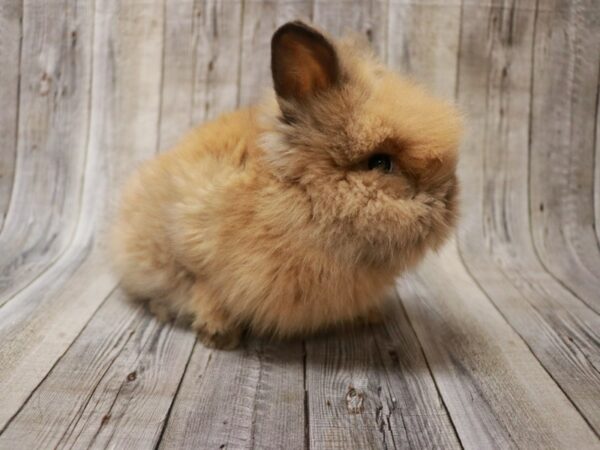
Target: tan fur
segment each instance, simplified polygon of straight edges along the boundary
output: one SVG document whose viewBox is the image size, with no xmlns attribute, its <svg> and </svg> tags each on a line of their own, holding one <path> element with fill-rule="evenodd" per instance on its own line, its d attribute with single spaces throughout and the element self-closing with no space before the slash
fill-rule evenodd
<svg viewBox="0 0 600 450">
<path fill-rule="evenodd" d="M 128 182 L 113 230 L 113 256 L 124 287 L 135 297 L 149 299 L 156 314 L 190 317 L 205 344 L 220 347 L 236 346 L 242 326 L 255 332 L 287 337 L 374 315 L 395 278 L 404 270 L 415 265 L 429 248 L 436 248 L 446 239 L 455 221 L 457 184 L 455 173 L 460 126 L 458 115 L 452 107 L 431 97 L 416 85 L 390 72 L 352 42 L 334 42 L 338 58 L 341 78 L 338 84 L 303 102 L 273 96 L 261 105 L 230 113 L 191 132 L 179 146 L 142 166 Z M 392 174 L 366 168 L 366 162 L 373 153 L 390 153 L 397 169 Z"/>
</svg>

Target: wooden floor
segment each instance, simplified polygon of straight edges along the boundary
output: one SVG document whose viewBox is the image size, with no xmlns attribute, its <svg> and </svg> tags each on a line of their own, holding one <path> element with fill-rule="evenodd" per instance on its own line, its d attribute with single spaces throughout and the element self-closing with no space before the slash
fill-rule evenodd
<svg viewBox="0 0 600 450">
<path fill-rule="evenodd" d="M 112 447 L 116 448 L 287 449 L 453 448 L 600 449 L 600 117 L 598 113 L 600 57 L 600 3 L 596 0 L 355 0 L 272 1 L 131 0 L 0 0 L 0 449 Z M 456 100 L 469 120 L 461 161 L 463 220 L 456 238 L 439 255 L 431 255 L 418 271 L 399 280 L 394 315 L 382 326 L 282 343 L 248 340 L 238 352 L 207 351 L 189 331 L 160 325 L 143 311 L 127 304 L 106 262 L 104 229 L 122 180 L 139 162 L 172 145 L 189 126 L 257 99 L 269 85 L 269 38 L 276 26 L 296 17 L 310 18 L 336 35 L 347 29 L 367 34 L 375 49 L 389 64 L 415 76 L 440 95 Z"/>
</svg>

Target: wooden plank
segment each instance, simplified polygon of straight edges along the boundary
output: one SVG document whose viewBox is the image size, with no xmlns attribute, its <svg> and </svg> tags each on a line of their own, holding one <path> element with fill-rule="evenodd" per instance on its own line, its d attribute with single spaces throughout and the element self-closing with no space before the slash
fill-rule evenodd
<svg viewBox="0 0 600 450">
<path fill-rule="evenodd" d="M 115 3 L 97 5 L 94 32 L 94 78 L 92 84 L 93 102 L 88 155 L 83 176 L 82 212 L 74 238 L 62 257 L 41 276 L 0 309 L 0 336 L 4 344 L 0 350 L 0 403 L 4 406 L 0 410 L 0 431 L 8 423 L 24 402 L 76 337 L 97 308 L 116 285 L 104 253 L 106 243 L 95 238 L 96 233 L 102 237 L 106 208 L 113 201 L 123 176 L 143 157 L 155 152 L 157 137 L 156 129 L 159 99 L 162 23 L 162 5 L 151 8 L 146 5 L 119 6 Z"/>
<path fill-rule="evenodd" d="M 251 341 L 250 346 L 258 356 L 261 366 L 260 376 L 255 399 L 253 423 L 254 433 L 250 442 L 253 448 L 274 450 L 283 448 L 292 449 L 302 449 L 307 439 L 305 435 L 306 428 L 305 405 L 306 393 L 304 389 L 304 354 L 302 345 L 299 341 L 279 342 Z"/>
<path fill-rule="evenodd" d="M 22 0 L 12 0 L 0 3 L 0 53 L 9 64 L 1 64 L 0 69 L 0 102 L 3 106 L 0 111 L 0 232 L 3 227 L 5 217 L 9 206 L 14 177 L 17 141 L 19 92 L 21 44 L 19 37 L 21 33 L 22 9 Z"/>
<path fill-rule="evenodd" d="M 54 448 L 81 447 L 146 448 L 156 445 L 162 429 L 162 424 L 172 401 L 194 340 L 187 340 L 187 347 L 181 338 L 187 331 L 169 326 L 161 326 L 139 306 L 135 307 L 127 302 L 120 291 L 115 291 L 86 327 L 80 336 L 52 370 L 0 437 L 0 448 Z"/>
<path fill-rule="evenodd" d="M 592 0 L 567 1 L 558 0 L 551 2 L 553 9 L 539 12 L 537 16 L 533 64 L 531 127 L 530 196 L 533 240 L 543 265 L 591 308 L 600 314 L 600 249 L 594 229 L 594 166 L 597 101 L 599 88 L 600 62 L 600 4 Z"/>
<path fill-rule="evenodd" d="M 369 0 L 365 1 L 351 0 L 338 0 L 334 1 L 322 0 L 314 0 L 313 17 L 313 22 L 334 36 L 354 35 L 366 38 L 377 55 L 384 59 L 386 58 L 388 21 L 388 0 Z"/>
<path fill-rule="evenodd" d="M 62 259 L 46 273 L 53 281 L 42 279 L 24 290 L 11 302 L 0 309 L 0 334 L 3 344 L 0 350 L 0 397 L 3 407 L 0 411 L 0 431 L 18 410 L 79 333 L 99 305 L 115 286 L 116 282 L 103 266 L 107 265 L 104 259 L 89 255 L 89 249 L 79 247 L 69 255 L 69 259 Z"/>
<path fill-rule="evenodd" d="M 531 233 L 528 169 L 529 124 L 531 97 L 532 59 L 535 11 L 524 9 L 515 10 L 508 4 L 502 7 L 465 9 L 462 36 L 458 95 L 460 103 L 471 119 L 461 161 L 461 178 L 468 189 L 463 190 L 465 217 L 459 233 L 460 248 L 467 267 L 503 315 L 525 341 L 546 369 L 597 431 L 600 425 L 600 373 L 598 369 L 600 316 L 564 288 L 540 263 L 532 242 Z"/>
<path fill-rule="evenodd" d="M 161 136 L 160 149 L 166 149 L 176 144 L 188 129 L 236 107 L 238 99 L 237 91 L 241 42 L 239 38 L 242 7 L 240 2 L 219 1 L 213 0 L 200 2 L 191 0 L 166 3 L 166 22 L 165 26 L 163 92 L 161 111 Z"/>
<path fill-rule="evenodd" d="M 596 101 L 595 123 L 596 128 L 595 141 L 595 154 L 594 161 L 595 159 L 594 188 L 594 197 L 595 203 L 594 207 L 595 213 L 595 221 L 594 225 L 598 242 L 600 242 L 600 91 L 599 89 Z"/>
<path fill-rule="evenodd" d="M 284 23 L 291 20 L 310 20 L 312 13 L 311 0 L 282 0 L 280 1 L 252 1 L 244 3 L 243 34 L 241 45 L 240 88 L 240 105 L 247 105 L 259 101 L 272 87 L 272 81 L 270 67 L 270 44 L 272 35 L 277 28 Z"/>
<path fill-rule="evenodd" d="M 306 382 L 308 393 L 310 448 L 344 449 L 349 448 L 461 448 L 447 412 L 441 400 L 417 339 L 396 297 L 392 302 L 392 309 L 385 315 L 389 318 L 384 325 L 351 329 L 344 333 L 338 332 L 307 341 Z"/>
<path fill-rule="evenodd" d="M 270 343 L 252 340 L 245 344 L 243 349 L 225 352 L 207 350 L 199 342 L 194 350 L 161 443 L 161 448 L 250 448 L 273 449 L 286 448 L 299 449 L 304 447 L 304 427 L 303 406 L 304 394 L 302 380 L 302 348 L 300 342 Z"/>
<path fill-rule="evenodd" d="M 399 284 L 399 293 L 411 322 L 420 341 L 445 403 L 464 447 L 476 449 L 483 448 L 600 448 L 600 441 L 566 396 L 540 364 L 522 339 L 515 333 L 476 285 L 465 270 L 456 251 L 455 244 L 451 243 L 437 255 L 430 255 L 416 275 L 406 276 Z"/>
<path fill-rule="evenodd" d="M 18 135 L 14 180 L 11 197 L 12 208 L 8 211 L 0 237 L 0 305 L 7 301 L 49 267 L 60 255 L 73 237 L 81 204 L 81 175 L 85 162 L 89 120 L 91 57 L 92 7 L 83 5 L 76 7 L 76 0 L 61 0 L 49 3 L 26 0 L 23 5 L 22 44 L 20 64 Z M 18 46 L 19 33 L 12 36 Z"/>
<path fill-rule="evenodd" d="M 191 94 L 195 76 L 196 48 L 198 37 L 194 31 L 196 22 L 203 19 L 204 10 L 194 7 L 198 4 L 193 0 L 182 0 L 175 2 L 165 2 L 163 48 L 163 62 L 161 86 L 161 98 L 159 124 L 159 140 L 158 147 L 160 151 L 166 150 L 177 144 L 182 137 L 193 125 L 192 120 L 193 98 Z"/>
<path fill-rule="evenodd" d="M 235 352 L 215 352 L 205 349 L 200 343 L 196 345 L 161 442 L 161 448 L 302 448 L 304 441 L 304 400 L 302 347 L 300 342 L 273 344 L 258 340 L 250 340 L 243 349 Z M 196 54 L 196 73 L 202 73 L 193 88 L 196 95 L 194 119 L 207 119 L 224 110 L 235 107 L 239 91 L 243 102 L 250 102 L 256 99 L 261 87 L 271 86 L 270 78 L 256 77 L 256 73 L 268 73 L 270 50 L 266 45 L 279 21 L 280 5 L 269 2 L 249 2 L 244 5 L 232 2 L 208 3 L 202 13 L 203 21 L 194 24 L 196 35 L 206 37 L 206 41 Z M 294 2 L 283 9 L 288 12 L 301 6 L 301 2 Z M 241 92 L 235 68 L 239 64 L 245 64 L 239 71 Z M 236 58 L 241 48 L 241 56 Z"/>
<path fill-rule="evenodd" d="M 375 339 L 383 364 L 382 370 L 387 380 L 387 389 L 392 401 L 389 404 L 388 423 L 383 422 L 395 436 L 398 432 L 397 429 L 404 428 L 406 435 L 406 445 L 410 448 L 439 448 L 448 449 L 461 447 L 449 414 L 444 404 L 418 339 L 409 321 L 399 298 L 395 294 L 390 303 L 390 309 L 382 326 L 373 326 L 370 332 L 374 334 Z M 392 428 L 391 415 L 400 416 L 400 420 L 396 417 L 397 424 Z M 395 447 L 403 447 L 400 440 L 396 436 L 394 440 Z"/>
<path fill-rule="evenodd" d="M 437 95 L 449 100 L 454 99 L 456 84 L 456 73 L 458 56 L 461 8 L 460 2 L 405 2 L 392 0 L 389 4 L 388 25 L 387 64 L 401 73 L 409 75 Z"/>
</svg>

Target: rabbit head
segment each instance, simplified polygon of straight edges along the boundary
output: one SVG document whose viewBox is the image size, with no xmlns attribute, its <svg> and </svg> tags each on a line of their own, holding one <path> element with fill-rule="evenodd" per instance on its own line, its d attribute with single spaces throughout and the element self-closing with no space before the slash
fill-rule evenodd
<svg viewBox="0 0 600 450">
<path fill-rule="evenodd" d="M 267 166 L 282 181 L 299 185 L 310 199 L 313 222 L 318 225 L 324 245 L 344 255 L 371 264 L 392 264 L 409 266 L 416 262 L 427 248 L 436 248 L 445 240 L 454 224 L 457 211 L 457 181 L 455 173 L 461 125 L 459 114 L 452 106 L 427 94 L 422 88 L 394 73 L 378 62 L 368 49 L 352 40 L 334 41 L 315 29 L 300 22 L 290 22 L 278 29 L 272 39 L 272 72 L 276 97 L 266 109 L 264 130 L 261 141 Z"/>
</svg>

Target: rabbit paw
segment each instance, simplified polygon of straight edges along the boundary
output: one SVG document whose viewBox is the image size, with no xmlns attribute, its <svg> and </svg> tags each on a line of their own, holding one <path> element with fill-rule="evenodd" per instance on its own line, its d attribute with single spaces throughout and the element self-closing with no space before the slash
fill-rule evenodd
<svg viewBox="0 0 600 450">
<path fill-rule="evenodd" d="M 155 299 L 153 299 L 148 302 L 147 306 L 150 313 L 154 315 L 157 319 L 159 321 L 163 323 L 167 323 L 171 322 L 174 318 L 172 311 L 162 302 Z"/>
<path fill-rule="evenodd" d="M 373 308 L 366 313 L 361 319 L 360 322 L 365 325 L 379 325 L 383 323 L 385 319 L 384 313 L 379 309 Z"/>
<path fill-rule="evenodd" d="M 239 346 L 242 333 L 240 328 L 235 326 L 226 326 L 216 321 L 206 321 L 201 319 L 197 319 L 193 322 L 192 327 L 197 333 L 200 340 L 206 347 L 211 348 L 225 350 L 232 350 Z"/>
</svg>

